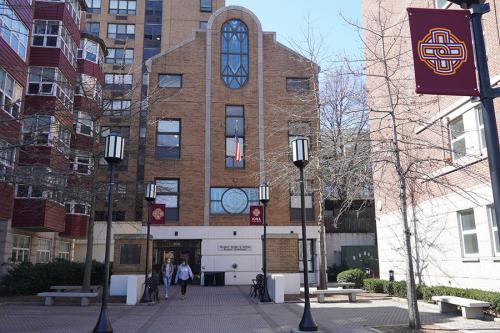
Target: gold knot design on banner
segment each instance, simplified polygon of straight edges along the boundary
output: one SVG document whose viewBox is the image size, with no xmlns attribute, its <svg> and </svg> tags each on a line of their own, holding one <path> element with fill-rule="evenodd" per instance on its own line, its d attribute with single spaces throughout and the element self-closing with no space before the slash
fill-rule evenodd
<svg viewBox="0 0 500 333">
<path fill-rule="evenodd" d="M 163 218 L 164 217 L 164 213 L 162 209 L 158 208 L 157 208 L 152 212 L 152 216 L 153 216 L 155 220 L 159 220 Z"/>
<path fill-rule="evenodd" d="M 428 31 L 430 32 L 418 42 L 418 54 L 421 61 L 425 63 L 428 67 L 432 69 L 435 74 L 445 76 L 454 75 L 459 68 L 467 61 L 468 55 L 466 44 L 454 35 L 449 29 L 443 28 L 434 28 Z"/>
</svg>

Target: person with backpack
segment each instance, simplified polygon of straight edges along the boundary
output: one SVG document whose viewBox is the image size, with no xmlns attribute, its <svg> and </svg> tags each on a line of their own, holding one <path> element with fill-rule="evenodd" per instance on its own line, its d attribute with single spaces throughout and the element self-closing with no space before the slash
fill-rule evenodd
<svg viewBox="0 0 500 333">
<path fill-rule="evenodd" d="M 181 298 L 184 299 L 186 294 L 188 280 L 193 278 L 193 274 L 191 269 L 189 265 L 187 264 L 185 259 L 181 259 L 181 263 L 177 268 L 177 272 L 175 282 L 176 284 L 178 280 L 180 280 L 181 286 Z"/>
<path fill-rule="evenodd" d="M 173 265 L 170 258 L 167 258 L 167 259 L 163 264 L 161 268 L 162 273 L 165 291 L 165 299 L 168 299 L 168 292 L 170 284 L 172 280 L 172 277 L 174 269 Z"/>
</svg>

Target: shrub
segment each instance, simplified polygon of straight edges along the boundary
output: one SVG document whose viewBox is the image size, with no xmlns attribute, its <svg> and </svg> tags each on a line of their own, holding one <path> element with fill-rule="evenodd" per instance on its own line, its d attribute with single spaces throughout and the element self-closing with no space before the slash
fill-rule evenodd
<svg viewBox="0 0 500 333">
<path fill-rule="evenodd" d="M 384 291 L 384 280 L 376 279 L 368 278 L 370 279 L 364 279 L 363 282 L 364 289 L 370 292 L 377 293 L 383 293 Z"/>
<path fill-rule="evenodd" d="M 366 274 L 361 270 L 357 268 L 353 269 L 350 269 L 342 272 L 337 275 L 337 281 L 340 282 L 351 282 L 355 284 L 357 286 L 362 286 L 363 284 L 363 279 L 367 278 L 366 277 Z"/>
<path fill-rule="evenodd" d="M 49 290 L 50 286 L 57 285 L 81 285 L 83 280 L 84 267 L 84 263 L 78 263 L 62 260 L 58 260 L 53 262 L 44 264 L 34 264 L 26 262 L 15 265 L 0 282 L 0 295 L 27 295 Z M 93 261 L 91 280 L 91 284 L 101 284 L 104 276 L 104 265 Z"/>
<path fill-rule="evenodd" d="M 340 264 L 342 265 L 338 265 L 334 264 L 328 267 L 327 272 L 328 277 L 328 281 L 331 282 L 337 281 L 337 275 L 341 272 L 349 269 L 349 267 L 344 263 Z"/>
</svg>

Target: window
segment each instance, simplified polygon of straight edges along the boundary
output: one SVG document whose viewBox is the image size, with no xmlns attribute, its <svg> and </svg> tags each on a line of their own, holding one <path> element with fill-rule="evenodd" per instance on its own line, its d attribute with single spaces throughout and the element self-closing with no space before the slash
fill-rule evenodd
<svg viewBox="0 0 500 333">
<path fill-rule="evenodd" d="M 226 106 L 226 149 L 225 166 L 228 168 L 244 168 L 245 164 L 244 163 L 245 131 L 244 108 L 243 106 Z M 240 159 L 238 162 L 237 158 L 238 153 Z"/>
<path fill-rule="evenodd" d="M 28 84 L 28 89 L 27 94 L 32 95 L 38 95 L 57 96 L 67 108 L 71 109 L 73 104 L 74 90 L 59 69 L 51 67 L 29 67 Z"/>
<path fill-rule="evenodd" d="M 71 162 L 70 169 L 76 173 L 86 175 L 90 175 L 92 170 L 92 158 L 91 158 L 89 153 L 87 152 L 79 152 L 77 151 L 71 158 Z"/>
<path fill-rule="evenodd" d="M 112 127 L 104 126 L 102 127 L 101 128 L 101 142 L 105 142 L 106 137 L 112 133 L 117 133 L 121 135 L 122 137 L 126 139 L 130 137 L 130 127 L 126 126 L 114 126 Z"/>
<path fill-rule="evenodd" d="M 30 261 L 30 238 L 29 236 L 19 235 L 14 234 L 13 236 L 13 240 L 12 253 L 11 260 L 14 262 L 26 262 Z"/>
<path fill-rule="evenodd" d="M 108 24 L 108 26 L 107 37 L 111 39 L 135 39 L 135 25 L 133 24 Z"/>
<path fill-rule="evenodd" d="M 155 24 L 147 23 L 149 24 L 145 24 L 144 31 L 145 46 L 150 47 L 156 46 L 159 47 L 160 45 L 162 28 L 162 24 Z"/>
<path fill-rule="evenodd" d="M 135 15 L 136 13 L 136 1 L 134 0 L 110 0 L 109 11 L 110 14 L 116 14 Z"/>
<path fill-rule="evenodd" d="M 89 75 L 83 74 L 77 74 L 75 87 L 74 94 L 86 97 L 95 101 L 100 104 L 102 96 L 102 88 L 99 80 L 95 77 Z"/>
<path fill-rule="evenodd" d="M 307 261 L 308 271 L 309 273 L 313 273 L 315 268 L 314 262 L 315 252 L 315 240 L 311 240 L 309 239 L 305 242 L 307 242 Z M 299 263 L 299 270 L 300 272 L 304 272 L 303 261 L 303 256 L 302 239 L 298 240 Z"/>
<path fill-rule="evenodd" d="M 180 158 L 180 149 L 181 127 L 180 120 L 158 120 L 157 128 L 156 141 L 156 158 Z"/>
<path fill-rule="evenodd" d="M 106 58 L 106 63 L 109 64 L 120 64 L 118 65 L 132 64 L 134 59 L 134 49 L 126 49 L 108 48 L 108 55 Z"/>
<path fill-rule="evenodd" d="M 449 1 L 445 0 L 435 0 L 435 8 L 439 8 L 443 9 L 447 8 L 452 4 Z"/>
<path fill-rule="evenodd" d="M 28 33 L 28 28 L 24 25 L 6 0 L 0 0 L 0 36 L 14 51 L 17 54 L 24 60 L 26 60 L 26 56 Z"/>
<path fill-rule="evenodd" d="M 249 214 L 251 205 L 259 205 L 259 198 L 258 189 L 254 188 L 211 188 L 211 196 L 210 213 L 217 215 L 223 214 L 224 215 L 230 215 Z"/>
<path fill-rule="evenodd" d="M 477 118 L 476 116 L 477 121 L 477 125 L 479 136 L 479 143 L 480 149 L 482 154 L 486 153 L 487 149 L 486 144 L 485 133 L 483 117 L 483 110 L 482 106 L 480 106 L 476 108 Z"/>
<path fill-rule="evenodd" d="M 7 170 L 8 170 L 12 169 L 14 165 L 15 155 L 15 148 L 10 144 L 6 141 L 0 139 L 0 180 L 6 180 L 7 176 Z"/>
<path fill-rule="evenodd" d="M 200 0 L 200 11 L 203 12 L 212 12 L 212 0 Z"/>
<path fill-rule="evenodd" d="M 71 15 L 77 26 L 80 26 L 80 22 L 81 16 L 80 18 L 81 12 L 81 8 L 79 2 L 79 0 L 55 0 L 58 1 L 65 2 L 66 6 L 66 7 Z"/>
<path fill-rule="evenodd" d="M 105 100 L 104 103 L 104 115 L 106 116 L 119 117 L 125 117 L 130 116 L 131 110 L 131 100 L 127 99 L 119 100 L 121 99 L 116 99 L 114 100 Z"/>
<path fill-rule="evenodd" d="M 475 221 L 474 214 L 474 210 L 467 210 L 458 213 L 461 234 L 462 240 L 462 248 L 464 256 L 475 255 L 479 254 L 477 234 Z"/>
<path fill-rule="evenodd" d="M 23 137 L 23 143 L 26 144 L 42 145 L 49 144 L 51 137 L 51 123 L 52 121 L 50 116 L 32 116 L 34 117 L 25 118 L 23 121 L 22 131 Z"/>
<path fill-rule="evenodd" d="M 310 79 L 308 78 L 287 78 L 286 81 L 286 87 L 287 91 L 300 92 L 308 91 L 311 89 L 310 86 Z"/>
<path fill-rule="evenodd" d="M 51 200 L 57 202 L 62 203 L 62 191 L 67 185 L 66 179 L 64 175 L 52 169 L 45 167 L 19 167 L 16 177 L 17 184 L 16 187 L 16 198 L 42 198 Z"/>
<path fill-rule="evenodd" d="M 92 117 L 88 114 L 80 112 L 77 112 L 74 126 L 75 126 L 76 133 L 88 136 L 93 136 L 94 124 Z"/>
<path fill-rule="evenodd" d="M 49 239 L 39 238 L 37 244 L 37 257 L 36 262 L 39 263 L 47 263 L 50 261 L 51 245 L 52 241 Z"/>
<path fill-rule="evenodd" d="M 19 116 L 21 107 L 22 91 L 22 86 L 10 75 L 2 68 L 0 66 L 0 107 L 7 113 L 11 116 L 17 119 Z"/>
<path fill-rule="evenodd" d="M 126 216 L 124 211 L 113 211 L 112 214 L 112 221 L 119 222 L 127 221 L 126 220 L 125 216 Z M 96 211 L 95 214 L 95 220 L 98 221 L 107 221 L 108 215 L 106 211 Z"/>
<path fill-rule="evenodd" d="M 61 259 L 65 260 L 70 261 L 71 242 L 61 241 L 60 241 L 59 244 L 59 253 L 58 257 Z"/>
<path fill-rule="evenodd" d="M 300 181 L 297 181 L 290 184 L 290 220 L 301 220 L 301 202 Z M 313 196 L 310 182 L 306 180 L 305 183 L 305 200 L 306 220 L 311 221 L 315 219 L 314 214 L 313 200 Z"/>
<path fill-rule="evenodd" d="M 90 206 L 86 204 L 73 201 L 65 203 L 65 210 L 67 214 L 87 215 L 90 215 Z"/>
<path fill-rule="evenodd" d="M 105 74 L 105 88 L 110 89 L 120 90 L 121 89 L 131 89 L 132 87 L 133 78 L 132 74 Z"/>
<path fill-rule="evenodd" d="M 248 79 L 249 67 L 249 52 L 248 29 L 246 25 L 241 21 L 236 19 L 231 19 L 222 26 L 221 39 L 221 75 L 224 82 L 230 89 L 238 89 L 244 86 Z"/>
<path fill-rule="evenodd" d="M 463 116 L 459 116 L 459 117 L 455 119 L 449 123 L 449 127 L 451 142 L 451 146 L 452 160 L 455 161 L 465 156 L 466 156 L 466 139 L 464 125 Z"/>
<path fill-rule="evenodd" d="M 204 30 L 208 29 L 207 28 L 208 22 L 206 21 L 200 21 L 199 24 L 199 29 Z"/>
<path fill-rule="evenodd" d="M 493 245 L 494 251 L 497 256 L 500 255 L 500 246 L 499 231 L 498 224 L 496 219 L 494 207 L 489 205 L 488 210 L 489 219 L 491 227 L 491 235 L 493 238 Z"/>
<path fill-rule="evenodd" d="M 94 35 L 98 37 L 100 32 L 100 22 L 86 22 L 86 26 L 85 31 L 90 34 Z"/>
<path fill-rule="evenodd" d="M 157 179 L 155 183 L 156 183 L 157 189 L 156 204 L 165 204 L 166 208 L 166 215 L 165 217 L 166 221 L 179 221 L 179 179 Z"/>
<path fill-rule="evenodd" d="M 114 201 L 118 199 L 123 199 L 126 197 L 127 189 L 127 185 L 128 184 L 115 182 L 113 185 L 113 199 Z M 100 183 L 97 187 L 97 196 L 99 199 L 107 201 L 108 197 L 109 185 L 108 183 Z"/>
<path fill-rule="evenodd" d="M 159 87 L 164 88 L 181 88 L 182 86 L 182 75 L 178 74 L 159 74 L 159 84 L 158 82 Z"/>
<path fill-rule="evenodd" d="M 98 63 L 98 45 L 95 41 L 87 39 L 81 39 L 80 42 L 80 47 L 78 51 L 78 58 L 80 58 L 96 63 Z"/>
<path fill-rule="evenodd" d="M 87 5 L 88 7 L 87 12 L 92 13 L 100 13 L 101 11 L 101 0 L 86 0 Z"/>
<path fill-rule="evenodd" d="M 54 47 L 60 48 L 70 63 L 74 66 L 76 65 L 76 57 L 77 45 L 73 40 L 70 33 L 61 21 L 35 20 L 34 25 L 32 44 L 33 46 Z"/>
</svg>

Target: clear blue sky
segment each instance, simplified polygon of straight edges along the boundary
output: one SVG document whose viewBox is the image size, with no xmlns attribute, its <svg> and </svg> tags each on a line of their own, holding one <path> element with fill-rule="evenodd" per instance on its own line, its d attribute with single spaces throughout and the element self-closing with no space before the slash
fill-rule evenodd
<svg viewBox="0 0 500 333">
<path fill-rule="evenodd" d="M 237 5 L 246 7 L 255 13 L 261 21 L 264 31 L 272 31 L 277 33 L 277 37 L 280 42 L 288 45 L 290 39 L 299 42 L 304 40 L 303 36 L 303 32 L 307 25 L 306 22 L 308 16 L 316 35 L 321 34 L 326 52 L 333 55 L 345 52 L 350 55 L 360 54 L 360 43 L 357 34 L 352 27 L 348 26 L 339 15 L 340 11 L 347 18 L 358 22 L 360 18 L 360 0 L 280 0 L 226 0 L 226 5 Z"/>
</svg>

